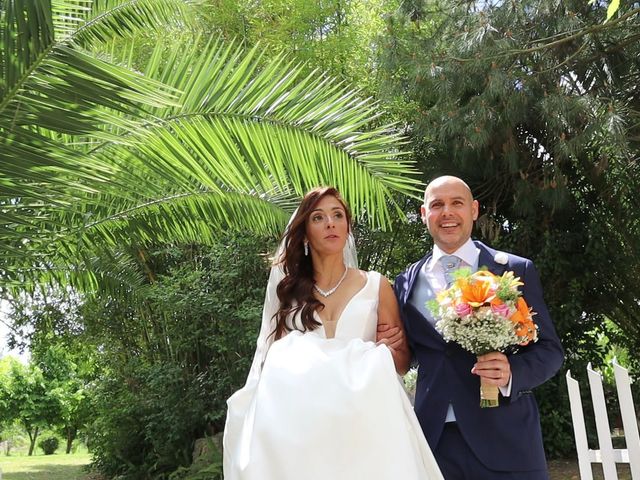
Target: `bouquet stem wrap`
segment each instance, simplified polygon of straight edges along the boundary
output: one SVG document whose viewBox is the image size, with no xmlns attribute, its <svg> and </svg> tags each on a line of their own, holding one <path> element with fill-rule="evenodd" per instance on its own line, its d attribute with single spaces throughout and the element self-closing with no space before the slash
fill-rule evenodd
<svg viewBox="0 0 640 480">
<path fill-rule="evenodd" d="M 499 389 L 496 385 L 488 384 L 484 378 L 481 378 L 480 391 L 480 408 L 490 408 L 499 406 Z"/>
</svg>

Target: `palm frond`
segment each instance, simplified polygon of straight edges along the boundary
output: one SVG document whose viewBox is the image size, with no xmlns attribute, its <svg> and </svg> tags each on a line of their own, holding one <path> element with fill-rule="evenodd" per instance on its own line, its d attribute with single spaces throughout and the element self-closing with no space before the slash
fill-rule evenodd
<svg viewBox="0 0 640 480">
<path fill-rule="evenodd" d="M 177 92 L 157 81 L 89 55 L 70 43 L 63 33 L 77 28 L 97 29 L 101 22 L 89 7 L 91 3 L 83 0 L 54 1 L 52 7 L 46 2 L 8 0 L 2 4 L 0 54 L 3 60 L 0 71 L 0 179 L 0 199 L 13 199 L 19 189 L 19 198 L 29 197 L 37 198 L 39 193 L 52 196 L 63 184 L 67 191 L 63 196 L 79 198 L 69 187 L 82 183 L 81 191 L 98 189 L 109 171 L 109 165 L 99 166 L 89 159 L 82 161 L 78 153 L 47 132 L 113 139 L 116 129 L 131 128 L 130 118 L 141 117 L 147 108 L 171 104 Z M 166 18 L 153 13 L 154 2 L 118 2 L 122 4 L 133 4 L 161 22 Z M 113 23 L 125 17 L 126 9 L 122 8 L 108 16 Z M 78 170 L 94 172 L 85 177 Z M 54 37 L 54 32 L 63 36 L 61 41 Z M 0 223 L 7 224 L 0 212 Z M 92 177 L 99 182 L 92 185 Z"/>
<path fill-rule="evenodd" d="M 187 20 L 190 14 L 190 4 L 195 5 L 199 3 L 193 0 L 93 0 L 90 14 L 86 22 L 76 29 L 69 29 L 64 39 L 79 45 L 87 47 L 110 41 L 116 36 L 125 37 L 153 26 L 162 26 L 175 25 L 183 29 L 189 26 Z"/>
<path fill-rule="evenodd" d="M 21 172 L 17 166 L 0 173 L 0 184 L 17 198 L 0 218 L 6 240 L 0 272 L 8 281 L 18 279 L 25 282 L 60 281 L 92 288 L 101 283 L 134 282 L 109 260 L 102 262 L 103 271 L 97 268 L 96 259 L 119 258 L 115 252 L 155 242 L 207 242 L 231 228 L 276 234 L 282 230 L 296 200 L 311 187 L 328 183 L 338 187 L 360 219 L 364 212 L 372 226 L 389 226 L 397 194 L 412 195 L 418 192 L 414 169 L 403 150 L 404 142 L 392 125 L 378 125 L 379 106 L 337 80 L 316 72 L 309 74 L 282 54 L 267 59 L 259 46 L 247 52 L 237 46 L 219 41 L 170 45 L 159 43 L 140 77 L 149 83 L 137 84 L 138 73 L 117 74 L 124 66 L 106 65 L 91 73 L 95 58 L 68 46 L 55 50 L 73 57 L 59 64 L 88 66 L 79 77 L 98 79 L 94 88 L 78 79 L 73 88 L 63 81 L 50 85 L 51 91 L 61 90 L 59 105 L 39 90 L 41 84 L 33 79 L 32 95 L 24 95 L 25 112 L 43 124 L 40 143 L 52 142 L 49 154 Z M 83 89 L 87 102 L 81 105 L 101 124 L 82 129 L 83 119 L 69 118 L 70 126 L 54 130 L 53 118 L 36 112 L 63 107 L 73 89 Z M 93 104 L 88 97 L 100 97 L 102 89 L 118 86 L 120 95 L 115 103 L 110 92 Z M 19 136 L 11 156 L 19 149 L 39 143 L 33 138 Z M 173 103 L 166 101 L 165 92 L 180 92 Z M 72 79 L 54 66 L 55 78 Z M 60 143 L 60 164 L 51 163 Z M 34 194 L 35 185 L 47 187 L 39 197 Z M 53 180 L 44 178 L 53 170 L 58 176 Z M 93 147 L 77 148 L 77 140 Z"/>
<path fill-rule="evenodd" d="M 214 41 L 190 55 L 185 55 L 185 46 L 167 50 L 166 45 L 159 45 L 153 55 L 146 73 L 182 91 L 181 106 L 154 110 L 156 120 L 138 127 L 146 131 L 129 140 L 135 151 L 126 153 L 120 163 L 140 176 L 164 176 L 173 184 L 183 181 L 195 188 L 211 188 L 220 182 L 246 191 L 260 184 L 265 190 L 288 187 L 300 195 L 310 187 L 323 182 L 342 186 L 356 211 L 375 204 L 381 216 L 371 215 L 372 224 L 387 225 L 389 212 L 384 199 L 394 192 L 409 194 L 417 193 L 415 180 L 411 177 L 412 165 L 402 154 L 403 141 L 391 125 L 377 126 L 373 123 L 380 112 L 376 103 L 359 97 L 358 92 L 316 72 L 304 76 L 302 66 L 291 64 L 283 54 L 265 61 L 259 46 L 243 54 L 242 49 Z M 122 149 L 106 144 L 93 152 L 108 151 L 110 157 L 121 157 Z M 360 181 L 357 171 L 370 176 L 370 180 L 356 188 Z"/>
</svg>

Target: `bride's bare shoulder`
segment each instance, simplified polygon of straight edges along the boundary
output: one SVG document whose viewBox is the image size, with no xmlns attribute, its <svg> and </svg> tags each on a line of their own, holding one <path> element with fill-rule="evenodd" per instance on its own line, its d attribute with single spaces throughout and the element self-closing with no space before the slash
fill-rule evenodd
<svg viewBox="0 0 640 480">
<path fill-rule="evenodd" d="M 357 275 L 361 277 L 362 278 L 367 278 L 367 277 L 370 272 L 368 271 L 358 269 L 354 269 Z"/>
</svg>

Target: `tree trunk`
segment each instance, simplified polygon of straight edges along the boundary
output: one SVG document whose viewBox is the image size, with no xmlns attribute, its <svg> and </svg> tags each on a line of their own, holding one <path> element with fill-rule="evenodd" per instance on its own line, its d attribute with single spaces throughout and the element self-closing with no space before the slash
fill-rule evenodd
<svg viewBox="0 0 640 480">
<path fill-rule="evenodd" d="M 29 435 L 30 441 L 30 445 L 28 453 L 28 456 L 32 456 L 34 451 L 39 429 L 40 428 L 36 426 L 33 431 L 33 433 L 29 428 L 27 431 Z"/>
<path fill-rule="evenodd" d="M 71 452 L 72 444 L 77 434 L 77 429 L 73 427 L 67 427 L 66 430 L 67 435 L 67 439 L 66 454 L 69 454 Z"/>
</svg>

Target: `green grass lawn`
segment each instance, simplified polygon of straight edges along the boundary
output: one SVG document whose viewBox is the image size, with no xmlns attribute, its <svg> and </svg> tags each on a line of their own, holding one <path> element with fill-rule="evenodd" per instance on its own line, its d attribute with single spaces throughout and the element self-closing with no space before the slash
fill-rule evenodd
<svg viewBox="0 0 640 480">
<path fill-rule="evenodd" d="M 90 456 L 87 452 L 73 454 L 35 455 L 31 457 L 25 456 L 0 456 L 0 468 L 2 471 L 2 480 L 79 480 L 84 479 L 87 475 L 82 467 L 90 463 Z"/>
<path fill-rule="evenodd" d="M 82 467 L 90 463 L 90 455 L 85 451 L 70 455 L 60 454 L 45 456 L 41 454 L 30 457 L 23 455 L 9 456 L 0 456 L 0 468 L 3 474 L 1 480 L 87 480 L 101 478 L 95 474 L 91 475 L 86 473 Z M 550 479 L 555 480 L 579 480 L 579 474 L 577 460 L 555 460 L 549 462 Z M 629 465 L 618 465 L 618 473 L 620 480 L 631 480 Z M 594 480 L 599 480 L 603 478 L 601 465 L 594 465 L 592 469 L 594 474 Z"/>
</svg>

